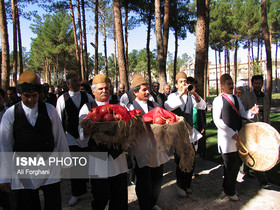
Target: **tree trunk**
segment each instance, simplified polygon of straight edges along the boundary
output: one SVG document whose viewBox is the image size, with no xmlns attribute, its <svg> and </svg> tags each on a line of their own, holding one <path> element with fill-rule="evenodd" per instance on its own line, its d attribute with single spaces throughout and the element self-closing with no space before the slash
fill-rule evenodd
<svg viewBox="0 0 280 210">
<path fill-rule="evenodd" d="M 251 45 L 251 49 L 252 61 L 254 65 L 254 60 L 255 62 L 254 57 L 253 44 L 253 40 L 252 38 Z"/>
<path fill-rule="evenodd" d="M 4 0 L 0 0 L 0 31 L 1 37 L 2 55 L 2 60 L 1 71 L 2 69 L 1 78 L 1 86 L 5 91 L 9 86 L 10 66 L 9 50 L 8 33 L 6 17 L 6 12 L 5 7 Z"/>
<path fill-rule="evenodd" d="M 114 15 L 114 19 L 116 31 L 117 44 L 118 52 L 118 62 L 119 66 L 120 82 L 124 84 L 126 88 L 126 92 L 127 91 L 129 90 L 128 81 L 125 69 L 126 69 L 125 57 L 124 50 L 124 42 L 123 38 L 122 21 L 120 5 L 120 0 L 113 0 Z"/>
<path fill-rule="evenodd" d="M 204 82 L 205 66 L 205 58 L 207 49 L 206 42 L 206 36 L 205 38 L 206 32 L 206 4 L 205 0 L 200 0 L 202 1 L 197 1 L 197 14 L 196 35 L 196 47 L 195 68 L 195 77 L 198 82 L 200 85 L 198 91 L 197 91 L 200 96 L 204 96 Z"/>
<path fill-rule="evenodd" d="M 267 65 L 267 94 L 269 98 L 269 105 L 271 105 L 272 86 L 272 66 L 271 51 L 271 47 L 269 37 L 269 33 L 267 21 L 266 6 L 266 0 L 261 0 L 261 10 L 262 26 L 263 34 L 265 42 L 266 51 Z"/>
<path fill-rule="evenodd" d="M 150 56 L 150 37 L 151 29 L 151 25 L 152 13 L 150 8 L 149 11 L 148 23 L 147 32 L 147 41 L 146 45 L 147 61 L 147 69 L 149 81 L 149 82 L 150 87 L 152 83 L 151 76 L 151 71 Z"/>
<path fill-rule="evenodd" d="M 69 0 L 69 5 L 71 13 L 72 22 L 73 24 L 73 33 L 75 45 L 75 52 L 77 63 L 78 70 L 80 73 L 81 69 L 80 63 L 79 52 L 78 47 L 77 36 L 76 31 L 75 20 L 74 13 L 73 9 L 72 0 Z"/>
<path fill-rule="evenodd" d="M 205 52 L 205 66 L 204 71 L 208 73 L 206 74 L 205 75 L 205 79 L 204 79 L 206 86 L 204 94 L 204 99 L 206 102 L 206 96 L 210 95 L 209 94 L 209 89 L 210 85 L 209 78 L 209 68 L 208 57 L 209 39 L 209 28 L 210 14 L 210 10 L 209 3 L 210 5 L 210 0 L 205 0 L 205 9 L 206 7 L 205 14 L 205 47 L 206 51 Z"/>
<path fill-rule="evenodd" d="M 165 79 L 166 77 L 166 64 L 168 48 L 169 29 L 170 10 L 170 0 L 165 0 L 164 11 L 163 29 L 163 45 L 164 61 L 165 62 L 164 65 Z M 162 88 L 162 92 L 163 92 L 164 84 L 163 84 Z"/>
<path fill-rule="evenodd" d="M 175 43 L 174 58 L 174 62 L 173 77 L 173 84 L 175 87 L 176 81 L 177 67 L 177 63 L 178 47 L 178 32 L 176 28 L 174 33 L 175 39 Z"/>
<path fill-rule="evenodd" d="M 219 57 L 219 79 L 221 77 L 222 73 L 221 59 L 221 52 L 219 49 L 219 55 L 218 53 Z M 221 87 L 219 84 L 219 93 L 221 93 Z"/>
<path fill-rule="evenodd" d="M 84 0 L 81 0 L 82 11 L 83 21 L 83 31 L 84 47 L 84 56 L 85 60 L 84 69 L 85 75 L 85 79 L 88 80 L 88 74 L 89 76 L 88 67 L 88 60 L 87 43 L 86 28 L 86 24 L 85 9 Z"/>
<path fill-rule="evenodd" d="M 277 61 L 278 47 L 278 41 L 276 41 L 275 57 L 275 89 L 277 93 L 278 91 L 278 82 L 277 67 Z"/>
<path fill-rule="evenodd" d="M 251 91 L 252 90 L 251 79 L 251 63 L 250 60 L 251 62 L 250 57 L 250 42 L 251 44 L 250 39 L 249 37 L 248 44 L 248 82 L 249 90 Z"/>
<path fill-rule="evenodd" d="M 128 1 L 125 1 L 125 54 L 126 70 L 126 74 L 128 79 L 129 72 L 128 57 L 128 11 L 129 13 L 128 8 Z"/>
<path fill-rule="evenodd" d="M 103 17 L 103 36 L 104 42 L 103 40 L 104 45 L 104 49 L 105 63 L 105 68 L 106 76 L 109 77 L 108 69 L 108 65 L 107 52 L 107 43 L 106 28 L 105 21 L 105 17 Z"/>
<path fill-rule="evenodd" d="M 18 7 L 16 7 L 16 11 L 17 25 L 18 31 L 17 29 L 18 34 L 18 38 L 19 50 L 19 74 L 23 73 L 23 63 L 22 48 L 22 44 L 21 35 L 20 24 L 18 11 Z"/>
<path fill-rule="evenodd" d="M 78 16 L 78 20 L 79 32 L 80 48 L 80 59 L 81 71 L 80 73 L 81 77 L 80 77 L 83 81 L 84 79 L 85 74 L 84 69 L 83 53 L 83 46 L 82 31 L 81 18 L 80 7 L 79 0 L 77 0 L 77 4 Z"/>
<path fill-rule="evenodd" d="M 237 77 L 238 79 L 237 70 L 237 59 L 238 45 L 238 41 L 236 38 L 235 42 L 235 46 L 234 57 L 234 78 L 235 90 L 236 92 Z"/>
<path fill-rule="evenodd" d="M 166 79 L 165 64 L 164 54 L 163 43 L 162 32 L 161 19 L 160 4 L 160 0 L 155 0 L 155 21 L 156 35 L 157 45 L 157 49 L 159 68 L 159 74 L 160 92 L 164 91 L 163 90 L 164 84 L 166 83 Z"/>
<path fill-rule="evenodd" d="M 227 50 L 227 71 L 229 75 L 230 73 L 230 52 L 231 51 Z"/>
<path fill-rule="evenodd" d="M 216 70 L 216 95 L 218 96 L 219 95 L 219 91 L 218 78 L 218 72 L 217 57 L 217 52 L 215 49 L 215 56 Z"/>
<path fill-rule="evenodd" d="M 95 27 L 94 25 L 95 31 L 95 54 L 94 59 L 95 61 L 94 70 L 96 76 L 98 73 L 98 68 L 99 70 L 98 63 L 98 7 L 99 5 L 98 0 L 96 0 L 95 9 Z"/>
<path fill-rule="evenodd" d="M 227 73 L 227 68 L 226 70 L 227 62 L 227 58 L 226 60 L 227 56 L 227 49 L 225 49 L 224 52 L 224 72 Z"/>
<path fill-rule="evenodd" d="M 116 89 L 117 91 L 118 87 L 118 80 L 119 82 L 118 75 L 119 75 L 117 65 L 117 55 L 116 57 L 117 53 L 117 48 L 116 44 L 117 46 L 116 40 L 115 25 L 114 23 L 114 61 L 115 73 Z"/>
<path fill-rule="evenodd" d="M 15 0 L 11 0 L 12 11 L 13 27 L 13 85 L 16 86 L 17 82 L 17 50 L 17 24 L 16 11 L 16 7 L 17 1 Z"/>
</svg>

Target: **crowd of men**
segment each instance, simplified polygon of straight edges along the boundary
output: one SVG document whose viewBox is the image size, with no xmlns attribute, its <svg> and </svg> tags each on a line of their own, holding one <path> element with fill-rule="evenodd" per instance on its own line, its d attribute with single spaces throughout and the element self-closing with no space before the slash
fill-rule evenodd
<svg viewBox="0 0 280 210">
<path fill-rule="evenodd" d="M 193 147 L 201 157 L 205 157 L 206 147 L 205 133 L 206 121 L 206 102 L 197 94 L 196 89 L 198 85 L 195 79 L 187 76 L 184 72 L 177 72 L 175 88 L 171 94 L 171 85 L 165 84 L 163 93 L 159 92 L 160 87 L 158 82 L 153 82 L 151 87 L 142 75 L 136 73 L 132 76 L 131 89 L 126 93 L 124 84 L 120 84 L 116 94 L 114 94 L 111 82 L 104 74 L 95 75 L 91 82 L 81 81 L 76 71 L 69 71 L 66 77 L 66 87 L 62 93 L 47 84 L 40 85 L 40 79 L 35 73 L 27 71 L 20 75 L 18 87 L 10 87 L 5 91 L 0 88 L 0 152 L 32 152 L 36 151 L 79 152 L 108 152 L 106 174 L 104 170 L 104 163 L 97 158 L 92 158 L 90 163 L 100 178 L 90 178 L 91 192 L 93 196 L 92 209 L 104 209 L 109 201 L 109 209 L 128 209 L 127 174 L 132 167 L 136 177 L 136 192 L 140 209 L 144 210 L 153 209 L 160 209 L 157 203 L 161 188 L 164 164 L 170 160 L 166 151 L 158 151 L 154 145 L 146 142 L 151 139 L 155 141 L 151 134 L 143 132 L 140 137 L 142 141 L 129 149 L 128 154 L 122 150 L 95 143 L 90 137 L 95 127 L 91 124 L 87 124 L 81 127 L 78 122 L 84 118 L 92 108 L 107 104 L 119 104 L 125 106 L 128 110 L 139 109 L 145 114 L 156 107 L 160 107 L 183 117 L 190 126 L 204 135 L 198 142 L 193 143 Z M 269 112 L 266 103 L 267 96 L 261 91 L 263 80 L 261 76 L 254 76 L 252 80 L 254 91 L 247 93 L 242 92 L 237 98 L 233 93 L 234 86 L 231 76 L 225 73 L 220 79 L 222 93 L 213 100 L 213 119 L 218 129 L 218 149 L 224 161 L 224 170 L 223 195 L 234 201 L 238 200 L 235 187 L 236 178 L 241 164 L 236 145 L 239 140 L 238 132 L 242 126 L 241 116 L 252 118 L 256 121 L 269 122 Z M 50 179 L 38 184 L 31 181 L 28 185 L 23 185 L 20 180 L 14 180 L 0 179 L 0 204 L 7 209 L 40 209 L 39 189 L 43 190 L 44 196 L 44 209 L 61 209 L 60 179 Z M 175 150 L 174 154 L 176 166 L 176 189 L 179 196 L 186 197 L 188 193 L 192 193 L 191 184 L 195 163 L 191 172 L 182 171 L 179 166 L 180 157 Z M 89 179 L 71 179 L 71 185 L 72 195 L 68 203 L 71 207 L 76 204 L 81 196 L 87 193 L 87 186 Z M 9 167 L 9 157 L 5 157 L 0 160 L 0 172 L 12 173 Z M 268 184 L 265 174 L 256 172 L 262 186 Z M 249 173 L 249 169 L 245 167 L 244 173 Z M 128 167 L 128 161 L 133 165 Z"/>
</svg>

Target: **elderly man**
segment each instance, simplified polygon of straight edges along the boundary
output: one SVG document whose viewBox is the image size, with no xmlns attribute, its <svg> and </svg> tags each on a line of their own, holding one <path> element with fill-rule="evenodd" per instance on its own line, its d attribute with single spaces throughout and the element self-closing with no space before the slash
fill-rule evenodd
<svg viewBox="0 0 280 210">
<path fill-rule="evenodd" d="M 213 118 L 214 122 L 218 129 L 218 149 L 223 159 L 224 163 L 224 173 L 223 190 L 222 197 L 227 197 L 231 200 L 236 201 L 238 200 L 238 196 L 236 194 L 236 180 L 239 170 L 241 163 L 237 150 L 237 144 L 239 140 L 238 132 L 242 126 L 242 121 L 241 117 L 252 118 L 254 114 L 258 114 L 259 108 L 258 106 L 253 106 L 251 110 L 245 111 L 244 107 L 240 99 L 233 94 L 233 80 L 229 74 L 223 74 L 220 78 L 220 82 L 222 93 L 214 99 L 213 104 Z"/>
<path fill-rule="evenodd" d="M 183 72 L 178 72 L 176 76 L 176 87 L 178 91 L 170 94 L 167 100 L 164 105 L 166 109 L 173 112 L 179 116 L 183 116 L 188 124 L 193 128 L 193 106 L 198 110 L 205 110 L 206 106 L 206 102 L 195 92 L 195 88 L 191 88 L 191 84 L 187 84 L 187 75 Z M 180 158 L 176 152 L 174 154 L 176 165 L 177 165 L 176 169 L 176 173 L 177 183 L 176 187 L 178 194 L 182 197 L 186 197 L 187 193 L 191 193 L 191 185 L 193 170 L 190 172 L 183 172 L 179 166 Z"/>
<path fill-rule="evenodd" d="M 264 122 L 269 124 L 270 122 L 270 109 L 268 96 L 263 91 L 262 93 L 263 81 L 263 76 L 261 75 L 254 75 L 251 80 L 253 91 L 249 92 L 249 91 L 244 93 L 241 97 L 241 100 L 243 104 L 246 111 L 252 108 L 256 104 L 260 105 L 259 106 L 259 114 L 254 116 L 253 121 L 256 122 Z M 261 186 L 261 187 L 265 188 L 269 187 L 269 184 L 265 172 L 255 171 L 255 173 Z M 244 164 L 243 171 L 246 175 L 251 176 L 249 172 L 249 168 L 245 165 Z"/>
<path fill-rule="evenodd" d="M 0 187 L 8 192 L 10 188 L 14 194 L 16 209 L 41 209 L 40 204 L 39 189 L 43 190 L 44 194 L 44 209 L 61 209 L 60 179 L 51 176 L 41 179 L 35 178 L 31 175 L 21 179 L 17 177 L 17 172 L 14 172 L 12 180 L 12 168 L 11 164 L 12 160 L 8 158 L 7 152 L 36 152 L 69 152 L 64 132 L 55 108 L 50 104 L 39 101 L 39 95 L 42 90 L 39 77 L 34 72 L 26 71 L 20 75 L 18 88 L 22 100 L 5 111 L 0 127 L 0 151 L 1 155 L 0 164 L 0 172 L 3 178 L 4 179 L 0 179 Z"/>
<path fill-rule="evenodd" d="M 92 209 L 105 209 L 105 208 L 109 200 L 109 209 L 122 210 L 128 209 L 127 181 L 127 171 L 128 171 L 125 153 L 121 150 L 109 148 L 105 145 L 98 145 L 92 140 L 90 140 L 90 134 L 94 135 L 94 127 L 88 124 L 80 128 L 80 135 L 83 140 L 88 143 L 90 151 L 95 152 L 104 152 L 108 153 L 108 157 L 106 161 L 102 161 L 102 160 L 96 157 L 92 157 L 90 164 L 95 166 L 93 169 L 92 173 L 98 176 L 98 178 L 91 178 L 93 199 L 92 204 Z M 106 76 L 102 74 L 97 74 L 94 78 L 92 82 L 92 90 L 95 100 L 91 102 L 86 103 L 81 109 L 79 115 L 80 119 L 84 119 L 91 109 L 95 107 L 112 103 L 109 101 L 110 91 L 110 86 L 108 80 Z"/>
<path fill-rule="evenodd" d="M 80 80 L 77 72 L 73 71 L 69 71 L 66 77 L 66 84 L 69 90 L 63 94 L 58 98 L 56 108 L 59 116 L 62 122 L 63 127 L 65 132 L 70 152 L 87 152 L 87 144 L 80 140 L 78 128 L 79 124 L 79 112 L 82 106 L 86 103 L 94 99 L 87 93 L 80 91 Z M 74 205 L 78 202 L 79 197 L 87 192 L 86 179 L 71 179 L 72 196 L 69 201 L 69 205 Z M 74 171 L 74 168 L 70 169 Z"/>
<path fill-rule="evenodd" d="M 240 86 L 236 88 L 236 96 L 240 97 L 239 98 L 243 95 L 245 91 L 244 87 Z"/>
<path fill-rule="evenodd" d="M 158 209 L 157 202 L 160 192 L 162 182 L 163 170 L 163 164 L 167 162 L 170 159 L 165 151 L 158 151 L 156 147 L 156 142 L 150 143 L 149 140 L 154 141 L 156 140 L 147 133 L 143 133 L 139 138 L 139 142 L 135 147 L 131 148 L 130 152 L 132 156 L 135 161 L 136 185 L 136 193 L 138 198 L 139 204 L 141 210 Z M 133 76 L 132 85 L 132 90 L 135 97 L 131 104 L 128 105 L 128 110 L 139 109 L 142 111 L 142 115 L 150 111 L 156 107 L 158 107 L 158 104 L 149 100 L 150 91 L 149 90 L 149 85 L 141 75 Z"/>
</svg>

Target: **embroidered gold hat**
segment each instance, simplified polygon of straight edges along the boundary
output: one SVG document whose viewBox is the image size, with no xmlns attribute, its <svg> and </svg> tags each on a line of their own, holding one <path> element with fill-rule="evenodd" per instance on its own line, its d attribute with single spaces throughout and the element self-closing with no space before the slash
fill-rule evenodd
<svg viewBox="0 0 280 210">
<path fill-rule="evenodd" d="M 232 80 L 232 77 L 228 74 L 223 74 L 222 76 L 221 74 L 220 80 L 220 84 L 224 84 L 226 80 Z"/>
<path fill-rule="evenodd" d="M 133 88 L 143 84 L 147 84 L 147 83 L 143 76 L 138 73 L 135 73 L 132 77 L 132 81 L 131 85 L 132 87 L 130 88 Z"/>
<path fill-rule="evenodd" d="M 178 72 L 176 75 L 176 80 L 177 82 L 180 78 L 187 79 L 187 75 L 183 72 Z"/>
<path fill-rule="evenodd" d="M 79 77 L 78 73 L 75 71 L 71 70 L 71 72 L 70 70 L 66 76 L 66 80 L 72 79 L 74 77 Z"/>
<path fill-rule="evenodd" d="M 95 75 L 92 81 L 92 85 L 100 83 L 107 83 L 108 81 L 108 79 L 106 75 L 102 74 L 99 74 Z"/>
<path fill-rule="evenodd" d="M 36 74 L 36 73 L 30 71 L 26 71 L 22 73 L 19 77 L 19 84 L 27 83 L 34 84 L 40 84 L 40 79 Z"/>
</svg>

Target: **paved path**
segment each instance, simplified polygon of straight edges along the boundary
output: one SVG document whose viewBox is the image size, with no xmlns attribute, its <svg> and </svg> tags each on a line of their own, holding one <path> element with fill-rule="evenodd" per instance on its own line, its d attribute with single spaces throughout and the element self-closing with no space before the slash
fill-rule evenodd
<svg viewBox="0 0 280 210">
<path fill-rule="evenodd" d="M 195 174 L 198 174 L 193 178 L 192 187 L 193 193 L 184 198 L 178 197 L 175 188 L 176 181 L 175 176 L 175 165 L 174 160 L 170 160 L 165 166 L 164 171 L 164 177 L 163 184 L 158 204 L 163 210 L 181 210 L 204 209 L 211 210 L 230 209 L 234 210 L 238 209 L 255 210 L 263 210 L 280 209 L 280 187 L 273 185 L 268 189 L 263 189 L 259 187 L 258 182 L 256 178 L 243 178 L 240 173 L 238 177 L 237 190 L 240 200 L 236 202 L 228 200 L 227 198 L 221 199 L 219 196 L 222 191 L 222 181 L 223 169 L 221 165 L 199 158 L 197 158 L 196 163 Z M 63 210 L 84 210 L 91 209 L 90 206 L 91 197 L 90 193 L 84 195 L 76 206 L 72 207 L 67 207 L 67 201 L 70 197 L 70 190 L 69 181 L 62 181 L 62 190 L 67 193 L 63 193 Z M 135 192 L 135 185 L 131 185 L 128 187 L 129 195 L 129 210 L 137 210 L 139 209 Z"/>
</svg>

